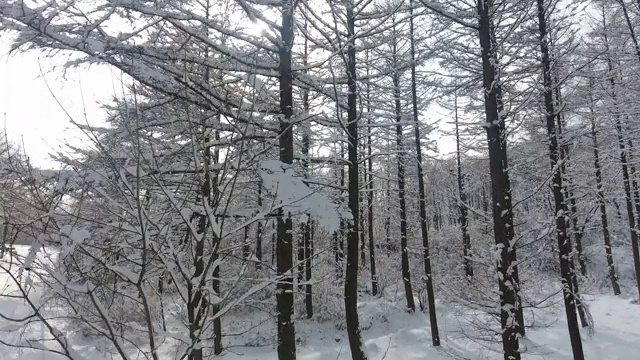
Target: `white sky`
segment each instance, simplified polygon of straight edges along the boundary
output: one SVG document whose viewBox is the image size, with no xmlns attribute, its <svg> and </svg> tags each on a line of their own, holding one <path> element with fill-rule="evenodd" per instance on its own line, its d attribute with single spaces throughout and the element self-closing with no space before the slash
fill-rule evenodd
<svg viewBox="0 0 640 360">
<path fill-rule="evenodd" d="M 84 107 L 92 124 L 100 123 L 104 115 L 97 102 L 106 101 L 114 94 L 114 88 L 120 88 L 118 77 L 106 66 L 68 71 L 65 78 L 60 70 L 51 71 L 54 65 L 59 65 L 61 60 L 53 61 L 35 53 L 7 56 L 9 40 L 5 38 L 0 40 L 0 114 L 4 120 L 3 128 L 6 128 L 10 140 L 24 146 L 34 165 L 42 167 L 50 167 L 52 163 L 47 159 L 50 152 L 65 148 L 61 145 L 67 140 L 76 146 L 83 135 L 69 123 L 69 118 L 65 113 L 65 109 L 77 121 L 84 121 Z M 45 77 L 41 76 L 40 63 Z M 47 82 L 51 90 L 47 89 Z M 57 104 L 55 97 L 61 104 Z"/>
<path fill-rule="evenodd" d="M 77 121 L 82 122 L 88 121 L 95 126 L 104 120 L 104 113 L 100 108 L 99 103 L 109 101 L 114 94 L 121 94 L 120 74 L 106 66 L 69 70 L 64 78 L 61 70 L 52 70 L 54 65 L 60 65 L 62 60 L 51 60 L 35 53 L 7 56 L 9 39 L 0 39 L 0 114 L 5 121 L 5 127 L 11 141 L 24 147 L 34 165 L 40 167 L 53 167 L 48 154 L 54 151 L 64 149 L 64 143 L 69 142 L 75 145 L 79 144 L 85 136 L 71 124 L 65 110 Z M 437 142 L 442 155 L 455 149 L 451 138 L 440 136 Z M 44 73 L 44 79 L 41 73 L 40 64 Z"/>
</svg>

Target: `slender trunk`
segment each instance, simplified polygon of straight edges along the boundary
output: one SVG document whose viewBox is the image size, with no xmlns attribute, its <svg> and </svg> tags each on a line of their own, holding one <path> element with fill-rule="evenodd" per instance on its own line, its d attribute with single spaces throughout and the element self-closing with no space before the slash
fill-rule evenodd
<svg viewBox="0 0 640 360">
<path fill-rule="evenodd" d="M 606 31 L 606 19 L 603 11 L 603 25 L 605 29 L 603 33 L 609 74 L 609 82 L 611 86 L 610 96 L 612 97 L 614 109 L 614 115 L 615 125 L 620 153 L 620 158 L 622 169 L 627 213 L 631 238 L 637 289 L 640 293 L 640 253 L 638 245 L 638 232 L 637 225 L 635 220 L 631 190 L 631 184 L 628 166 L 627 152 L 623 130 L 617 102 L 616 85 L 615 78 L 613 74 L 613 64 L 609 50 L 608 39 Z"/>
<path fill-rule="evenodd" d="M 620 5 L 623 11 L 623 15 L 624 15 L 629 32 L 629 34 L 632 40 L 636 54 L 636 56 L 640 62 L 640 45 L 637 38 L 635 33 L 635 29 L 630 17 L 627 6 L 624 0 L 616 0 Z M 637 1 L 640 7 L 640 0 Z"/>
<path fill-rule="evenodd" d="M 342 278 L 344 271 L 344 239 L 346 235 L 347 231 L 346 229 L 347 225 L 345 221 L 341 219 L 339 230 L 335 236 L 335 254 L 338 277 Z M 343 164 L 341 165 L 340 172 L 340 185 L 343 189 L 345 185 L 346 176 Z M 340 150 L 341 158 L 344 159 L 344 148 L 343 144 L 340 144 Z"/>
<path fill-rule="evenodd" d="M 368 81 L 366 86 L 367 102 L 367 123 L 368 127 L 367 134 L 368 175 L 367 194 L 368 224 L 368 236 L 370 264 L 372 295 L 378 295 L 378 282 L 377 278 L 375 257 L 374 236 L 374 225 L 373 190 L 373 170 L 372 147 L 372 125 L 370 101 L 370 84 Z M 370 67 L 366 66 L 367 78 L 369 77 Z M 366 60 L 368 64 L 368 50 L 366 54 L 367 58 Z"/>
<path fill-rule="evenodd" d="M 216 303 L 212 304 L 208 303 L 209 290 L 205 288 L 207 277 L 205 273 L 205 255 L 206 231 L 209 224 L 208 215 L 205 213 L 200 215 L 197 232 L 202 235 L 196 244 L 194 258 L 194 268 L 193 280 L 189 284 L 189 290 L 196 292 L 193 297 L 189 297 L 192 301 L 188 312 L 192 333 L 198 333 L 197 337 L 201 336 L 202 329 L 207 316 L 213 315 L 214 351 L 215 356 L 221 354 L 223 349 L 222 344 L 221 318 L 218 314 L 220 310 L 220 305 Z M 212 162 L 217 165 L 220 161 L 220 149 L 215 147 L 212 155 L 211 146 L 204 145 L 203 161 L 203 168 L 204 172 L 203 181 L 200 188 L 203 205 L 207 205 L 212 208 L 217 204 L 218 192 L 218 172 L 212 179 L 210 168 Z M 211 276 L 211 285 L 212 295 L 220 297 L 220 266 L 214 266 Z M 210 257 L 211 263 L 215 263 L 219 256 L 220 238 L 214 234 L 211 240 Z M 188 356 L 188 360 L 203 360 L 203 354 L 199 338 Z M 205 16 L 209 19 L 211 5 L 209 0 L 205 4 Z M 212 77 L 208 67 L 203 75 L 208 83 Z M 214 118 L 216 128 L 220 123 L 221 115 L 217 114 Z M 209 144 L 211 139 L 206 134 L 202 139 L 204 144 Z M 220 139 L 220 131 L 216 130 L 213 135 L 216 141 Z M 195 279 L 199 279 L 197 288 L 193 289 Z M 209 52 L 205 50 L 204 58 L 209 58 Z M 203 121 L 203 132 L 206 132 L 206 127 Z M 227 42 L 225 37 L 223 43 Z"/>
<path fill-rule="evenodd" d="M 384 222 L 385 236 L 385 246 L 387 250 L 387 254 L 392 250 L 391 231 L 391 156 L 387 156 L 387 163 L 385 167 L 386 173 L 386 179 L 385 204 L 385 218 Z M 390 140 L 391 136 L 389 136 L 387 142 L 387 148 L 391 148 Z"/>
<path fill-rule="evenodd" d="M 414 31 L 414 1 L 410 0 L 409 5 L 410 16 L 409 20 L 410 24 L 410 35 L 411 78 L 412 113 L 414 124 L 414 133 L 416 153 L 418 184 L 420 227 L 421 231 L 424 272 L 424 279 L 426 288 L 432 341 L 433 346 L 440 346 L 440 341 L 435 302 L 429 246 L 428 229 L 428 224 L 423 163 L 418 106 L 417 91 L 416 61 L 415 46 L 416 41 Z"/>
<path fill-rule="evenodd" d="M 214 339 L 214 354 L 217 355 L 221 354 L 223 349 L 222 344 L 222 333 L 221 318 L 220 316 L 216 316 L 220 310 L 220 304 L 212 304 L 212 311 L 215 317 L 213 321 Z M 215 266 L 212 275 L 212 288 L 216 296 L 220 296 L 220 266 Z M 212 252 L 213 262 L 217 261 L 220 244 L 220 239 L 215 237 L 212 247 Z M 220 161 L 220 151 L 217 147 L 214 151 L 214 159 L 213 157 L 214 164 L 218 164 Z M 218 190 L 218 173 L 214 178 L 214 186 L 216 193 Z M 216 141 L 220 141 L 220 132 L 216 131 L 214 136 Z M 216 118 L 216 122 L 220 124 L 220 114 Z"/>
<path fill-rule="evenodd" d="M 272 235 L 271 244 L 272 242 L 271 255 L 271 261 L 272 265 L 275 265 L 276 263 L 276 259 L 277 239 L 277 222 L 275 225 L 275 231 Z"/>
<path fill-rule="evenodd" d="M 363 360 L 367 359 L 363 349 L 363 345 L 360 331 L 357 305 L 358 265 L 359 203 L 359 189 L 358 150 L 358 124 L 357 101 L 356 68 L 355 25 L 354 0 L 348 0 L 346 4 L 347 33 L 349 41 L 347 45 L 347 61 L 348 109 L 348 121 L 347 125 L 348 139 L 349 185 L 349 205 L 352 215 L 352 220 L 349 226 L 347 245 L 347 260 L 344 290 L 346 321 L 349 343 L 353 360 Z"/>
<path fill-rule="evenodd" d="M 596 126 L 594 108 L 594 103 L 592 91 L 593 87 L 593 80 L 590 76 L 589 81 L 590 118 L 591 124 L 591 132 L 593 143 L 594 166 L 595 170 L 596 188 L 596 193 L 600 211 L 604 245 L 609 277 L 613 289 L 614 295 L 620 295 L 621 293 L 617 275 L 615 269 L 614 261 L 612 253 L 610 232 L 608 226 L 608 218 L 606 208 L 606 200 L 603 188 L 602 175 L 600 161 Z"/>
<path fill-rule="evenodd" d="M 498 274 L 503 351 L 505 360 L 521 360 L 521 355 L 519 349 L 519 328 L 523 326 L 515 320 L 519 305 L 518 282 L 514 275 L 513 266 L 516 262 L 516 254 L 513 245 L 514 231 L 510 181 L 508 171 L 506 142 L 502 115 L 498 110 L 498 98 L 497 93 L 499 79 L 497 75 L 497 60 L 491 33 L 492 15 L 490 3 L 486 1 L 477 1 L 477 9 L 479 20 L 478 33 L 481 50 L 486 125 L 492 189 L 492 205 L 494 232 L 496 247 L 496 254 L 500 256 L 495 263 Z"/>
<path fill-rule="evenodd" d="M 249 233 L 249 226 L 245 226 L 244 228 L 243 235 L 243 242 L 242 255 L 245 260 L 249 259 L 250 255 Z"/>
<path fill-rule="evenodd" d="M 410 311 L 415 311 L 415 303 L 412 290 L 407 244 L 407 227 L 405 189 L 404 148 L 403 141 L 403 134 L 401 106 L 399 82 L 400 75 L 397 71 L 393 73 L 393 80 L 395 103 L 396 129 L 396 142 L 397 164 L 398 197 L 400 209 L 400 235 L 401 257 L 401 268 L 407 306 Z M 395 62 L 396 46 L 394 42 L 393 47 L 393 56 Z"/>
<path fill-rule="evenodd" d="M 360 266 L 364 269 L 366 265 L 366 255 L 365 251 L 366 247 L 365 234 L 364 228 L 365 230 L 365 210 L 362 206 L 360 209 L 360 225 L 359 227 L 360 231 L 359 235 L 360 243 Z M 363 167 L 364 171 L 363 172 L 363 179 L 366 184 L 367 175 L 366 168 L 367 167 Z M 360 197 L 359 203 L 364 203 L 364 196 L 366 195 L 361 192 Z M 363 153 L 364 153 L 364 148 L 362 149 Z"/>
<path fill-rule="evenodd" d="M 512 273 L 513 284 L 516 294 L 516 307 L 515 311 L 516 315 L 517 330 L 520 336 L 525 336 L 526 332 L 524 320 L 524 315 L 520 291 L 519 270 L 518 268 L 514 250 L 513 258 Z M 503 115 L 498 123 L 500 133 L 505 135 L 501 135 L 501 147 L 504 148 L 505 154 L 505 168 L 504 172 L 508 171 L 506 151 L 507 147 L 506 130 L 506 122 Z M 505 112 L 502 89 L 502 85 L 500 81 L 496 82 L 496 98 L 498 114 L 504 114 Z M 490 22 L 491 43 L 498 43 L 495 38 L 493 22 Z M 513 210 L 510 204 L 509 208 L 511 212 L 511 222 L 513 222 Z M 509 193 L 511 194 L 510 180 L 509 182 Z M 511 237 L 513 240 L 513 230 L 511 230 Z M 511 198 L 509 195 L 509 202 L 511 205 Z M 496 76 L 499 79 L 499 71 Z M 496 67 L 497 72 L 500 69 Z"/>
<path fill-rule="evenodd" d="M 636 226 L 640 226 L 640 192 L 636 178 L 635 166 L 632 158 L 633 156 L 633 144 L 631 138 L 628 138 L 628 150 L 627 154 L 629 163 L 630 177 L 632 183 L 633 195 L 633 200 L 636 210 Z M 626 4 L 623 0 L 618 0 L 618 2 L 621 6 L 634 47 L 639 63 L 640 61 L 640 45 L 636 36 L 634 27 L 631 21 Z M 621 64 L 617 67 L 621 70 Z M 622 73 L 621 75 L 621 82 L 622 80 Z"/>
<path fill-rule="evenodd" d="M 264 230 L 264 224 L 262 220 L 257 220 L 256 239 L 256 245 L 255 256 L 257 261 L 255 265 L 256 269 L 261 269 L 263 256 L 262 252 L 263 248 L 262 242 Z M 262 210 L 262 182 L 260 179 L 258 182 L 258 200 L 257 204 L 259 209 Z"/>
<path fill-rule="evenodd" d="M 568 175 L 568 171 L 567 167 L 570 162 L 570 157 L 567 144 L 563 141 L 561 141 L 560 150 L 561 167 L 560 169 L 564 184 L 563 188 L 565 203 L 565 211 L 569 214 L 570 224 L 575 243 L 575 248 L 581 275 L 586 278 L 587 274 L 586 265 L 583 249 L 582 242 L 583 233 L 578 224 L 577 202 L 571 188 L 571 180 Z M 562 96 L 561 87 L 559 83 L 559 78 L 556 73 L 555 78 L 555 88 L 554 93 L 556 102 L 558 107 L 562 107 Z M 564 123 L 563 115 L 559 113 L 556 119 L 558 139 L 562 140 Z M 575 285 L 574 293 L 578 295 L 577 281 L 577 276 L 573 281 Z M 582 308 L 581 313 L 581 321 L 583 318 L 584 310 Z"/>
<path fill-rule="evenodd" d="M 313 317 L 313 303 L 311 278 L 312 274 L 313 241 L 312 234 L 312 220 L 309 214 L 306 220 L 302 225 L 303 229 L 303 242 L 304 264 L 303 264 L 305 284 L 305 303 L 306 317 L 309 319 Z M 302 164 L 305 178 L 309 178 L 311 174 L 309 156 L 311 141 L 311 124 L 307 122 L 303 126 L 302 153 L 303 159 Z M 303 109 L 305 114 L 308 114 L 310 110 L 309 91 L 305 89 L 303 92 Z M 305 36 L 304 43 L 303 66 L 306 70 L 308 66 L 308 38 Z M 307 21 L 305 15 L 304 30 L 307 31 Z"/>
<path fill-rule="evenodd" d="M 559 142 L 558 146 L 559 158 L 559 168 L 560 176 L 563 181 L 562 191 L 563 197 L 563 214 L 568 214 L 570 222 L 566 222 L 567 228 L 567 239 L 571 240 L 569 231 L 574 235 L 575 245 L 575 252 L 572 246 L 570 259 L 571 289 L 575 299 L 574 303 L 578 312 L 582 327 L 589 327 L 587 315 L 580 296 L 578 276 L 575 267 L 575 261 L 577 259 L 582 276 L 586 277 L 586 266 L 583 253 L 582 242 L 582 232 L 578 225 L 577 206 L 576 200 L 569 188 L 570 184 L 568 180 L 567 171 L 567 165 L 570 161 L 569 153 L 567 145 L 560 142 L 563 135 L 563 118 L 562 114 L 556 114 L 556 138 Z M 553 92 L 555 96 L 554 110 L 562 107 L 561 85 L 556 74 L 554 85 L 555 88 Z"/>
<path fill-rule="evenodd" d="M 313 317 L 313 305 L 312 286 L 311 282 L 312 276 L 313 242 L 312 221 L 310 216 L 305 223 L 305 229 L 304 233 L 305 239 L 305 279 L 306 283 L 305 288 L 305 295 L 306 317 L 309 319 Z"/>
<path fill-rule="evenodd" d="M 305 237 L 306 225 L 304 222 L 299 225 L 299 231 L 297 245 L 297 272 L 298 292 L 303 294 L 304 288 L 305 266 Z"/>
<path fill-rule="evenodd" d="M 464 181 L 461 162 L 461 156 L 458 113 L 457 92 L 454 96 L 455 120 L 456 153 L 457 169 L 457 178 L 459 197 L 459 205 L 458 203 L 459 210 L 460 224 L 463 242 L 463 256 L 465 275 L 468 277 L 473 277 L 473 269 L 471 261 L 471 245 L 470 236 L 468 232 L 468 226 L 467 203 L 466 194 L 464 190 Z"/>
<path fill-rule="evenodd" d="M 189 323 L 189 333 L 193 347 L 189 353 L 188 360 L 203 360 L 203 353 L 201 345 L 202 320 L 207 311 L 207 299 L 205 291 L 199 286 L 201 277 L 203 274 L 205 265 L 204 248 L 205 237 L 204 233 L 206 229 L 207 219 L 206 215 L 202 214 L 198 214 L 198 220 L 197 233 L 202 235 L 199 239 L 195 239 L 194 264 L 194 272 L 191 280 L 188 285 L 189 302 L 187 308 Z M 207 193 L 204 198 L 205 202 L 209 198 Z M 202 189 L 208 187 L 203 184 Z"/>
<path fill-rule="evenodd" d="M 563 195 L 562 176 L 560 169 L 560 150 L 558 144 L 558 136 L 556 122 L 556 111 L 554 101 L 550 51 L 548 45 L 548 31 L 546 9 L 544 0 L 537 0 L 538 19 L 540 43 L 542 58 L 544 97 L 546 122 L 549 139 L 549 156 L 553 173 L 552 182 L 555 214 L 556 230 L 560 260 L 560 265 L 563 290 L 563 295 L 568 327 L 574 360 L 584 360 L 584 355 L 577 316 L 575 311 L 576 301 L 572 288 L 572 279 L 574 275 L 571 270 L 572 256 L 571 258 L 572 248 L 568 232 L 568 228 L 564 212 L 565 200 Z"/>
<path fill-rule="evenodd" d="M 280 207 L 277 218 L 277 238 L 276 245 L 277 273 L 278 277 L 276 297 L 278 313 L 277 329 L 278 339 L 277 351 L 279 360 L 296 360 L 295 331 L 292 316 L 294 304 L 293 283 L 293 252 L 292 245 L 293 241 L 292 220 L 290 214 L 286 213 L 284 209 Z M 292 125 L 290 121 L 293 113 L 292 56 L 294 21 L 294 8 L 292 0 L 283 0 L 281 9 L 282 22 L 280 30 L 281 40 L 279 51 L 280 128 L 279 141 L 279 157 L 284 166 L 293 166 L 293 134 Z"/>
</svg>

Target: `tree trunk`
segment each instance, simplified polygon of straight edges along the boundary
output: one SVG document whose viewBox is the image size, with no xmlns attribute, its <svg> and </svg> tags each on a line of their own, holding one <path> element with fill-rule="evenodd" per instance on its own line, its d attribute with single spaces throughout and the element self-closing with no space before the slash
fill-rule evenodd
<svg viewBox="0 0 640 360">
<path fill-rule="evenodd" d="M 464 181 L 461 162 L 461 156 L 458 113 L 457 94 L 454 94 L 455 122 L 456 150 L 457 172 L 457 178 L 459 197 L 459 201 L 458 205 L 459 209 L 460 225 L 462 234 L 463 246 L 463 258 L 465 274 L 468 277 L 473 277 L 473 267 L 471 261 L 471 245 L 470 236 L 468 232 L 468 226 L 467 203 L 466 194 L 464 190 Z"/>
<path fill-rule="evenodd" d="M 306 283 L 304 288 L 305 294 L 305 303 L 306 317 L 309 319 L 313 317 L 313 303 L 311 278 L 312 274 L 313 241 L 312 236 L 312 220 L 309 214 L 306 220 L 302 225 L 303 241 L 303 261 L 304 279 Z M 308 122 L 302 125 L 303 132 L 302 147 L 302 155 L 303 159 L 302 164 L 305 178 L 308 179 L 310 176 L 310 161 L 309 161 L 311 141 L 311 126 Z M 305 89 L 303 92 L 303 110 L 306 115 L 310 112 L 309 91 Z M 303 66 L 307 73 L 308 61 L 308 38 L 305 36 L 304 43 Z M 304 30 L 307 31 L 307 21 L 305 15 Z"/>
<path fill-rule="evenodd" d="M 305 237 L 304 241 L 305 247 L 305 279 L 306 283 L 305 288 L 305 297 L 306 315 L 307 319 L 313 318 L 313 307 L 312 286 L 311 282 L 312 274 L 313 243 L 312 221 L 309 216 L 305 224 Z"/>
<path fill-rule="evenodd" d="M 359 325 L 357 305 L 358 295 L 357 291 L 358 281 L 358 265 L 359 203 L 358 134 L 357 94 L 356 77 L 355 19 L 353 0 L 347 0 L 346 7 L 347 33 L 348 37 L 347 52 L 347 63 L 348 107 L 348 118 L 347 129 L 348 135 L 349 189 L 349 207 L 352 214 L 352 220 L 349 226 L 347 245 L 347 259 L 344 292 L 345 300 L 346 323 L 350 347 L 353 360 L 366 360 Z"/>
<path fill-rule="evenodd" d="M 306 225 L 304 222 L 300 224 L 297 245 L 297 272 L 298 292 L 303 294 L 304 288 L 305 266 L 305 237 Z"/>
<path fill-rule="evenodd" d="M 582 245 L 582 232 L 578 224 L 577 205 L 576 200 L 569 188 L 567 165 L 570 161 L 568 147 L 564 144 L 558 144 L 559 160 L 559 168 L 560 176 L 563 181 L 562 191 L 563 197 L 563 214 L 568 214 L 570 222 L 566 222 L 567 230 L 567 240 L 572 241 L 568 231 L 574 234 L 575 246 L 575 253 L 572 246 L 570 259 L 569 263 L 571 276 L 571 290 L 575 299 L 574 303 L 578 312 L 582 327 L 589 327 L 589 322 L 580 295 L 578 277 L 575 268 L 575 261 L 577 259 L 582 276 L 586 277 L 587 275 Z M 553 92 L 555 96 L 554 110 L 562 107 L 561 87 L 557 75 L 553 84 L 555 88 Z M 563 135 L 563 119 L 562 114 L 557 114 L 556 119 L 556 138 L 559 142 Z"/>
<path fill-rule="evenodd" d="M 256 269 L 261 269 L 263 257 L 262 250 L 262 246 L 263 248 L 262 242 L 264 230 L 264 224 L 262 220 L 257 220 L 256 239 L 256 246 L 255 255 L 257 260 L 255 265 Z M 258 182 L 258 201 L 257 205 L 260 210 L 262 209 L 262 182 L 260 179 Z"/>
<path fill-rule="evenodd" d="M 608 39 L 606 31 L 606 19 L 603 11 L 603 25 L 605 29 L 603 32 L 609 75 L 609 80 L 611 87 L 610 95 L 614 103 L 614 117 L 617 136 L 620 153 L 620 158 L 622 169 L 626 206 L 632 245 L 632 250 L 634 262 L 634 267 L 636 278 L 636 287 L 640 293 L 640 253 L 638 245 L 638 231 L 635 219 L 633 205 L 633 200 L 631 192 L 631 184 L 628 166 L 627 152 L 617 101 L 616 86 L 611 57 L 609 50 Z"/>
<path fill-rule="evenodd" d="M 294 304 L 293 283 L 293 252 L 292 245 L 293 241 L 292 220 L 290 214 L 286 213 L 284 209 L 280 207 L 277 218 L 277 238 L 276 245 L 277 273 L 278 277 L 276 298 L 278 314 L 277 328 L 278 340 L 277 351 L 279 360 L 296 360 L 295 331 L 292 316 Z M 284 166 L 293 166 L 293 133 L 291 119 L 293 112 L 292 66 L 292 55 L 294 23 L 294 8 L 292 0 L 282 0 L 282 22 L 280 30 L 281 40 L 279 51 L 280 128 L 279 141 L 279 157 Z"/>
<path fill-rule="evenodd" d="M 412 106 L 412 112 L 414 123 L 414 131 L 418 177 L 419 203 L 420 226 L 421 230 L 424 273 L 424 279 L 426 288 L 432 340 L 433 346 L 440 346 L 440 341 L 433 285 L 431 264 L 428 235 L 428 221 L 426 207 L 426 191 L 424 181 L 424 176 L 420 130 L 417 94 L 416 63 L 414 25 L 413 0 L 410 0 L 409 4 L 410 18 L 410 45 L 411 67 L 411 84 Z"/>
<path fill-rule="evenodd" d="M 402 114 L 400 94 L 400 75 L 398 71 L 393 71 L 392 78 L 394 88 L 396 127 L 397 180 L 398 188 L 398 198 L 400 209 L 400 236 L 401 258 L 401 268 L 407 306 L 410 311 L 415 311 L 415 303 L 412 290 L 407 243 L 407 217 L 405 193 L 405 178 L 404 149 L 403 137 Z M 397 55 L 396 40 L 394 40 L 392 53 L 394 66 L 397 66 Z M 395 34 L 395 26 L 393 30 Z"/>
<path fill-rule="evenodd" d="M 347 226 L 345 221 L 341 219 L 340 224 L 339 230 L 335 236 L 335 259 L 338 276 L 339 278 L 343 278 L 344 268 L 344 239 L 347 232 L 345 227 Z M 340 185 L 343 189 L 345 185 L 345 172 L 344 167 L 345 166 L 341 165 L 340 170 Z M 341 158 L 344 158 L 344 148 L 343 144 L 340 144 L 340 150 Z"/>
<path fill-rule="evenodd" d="M 365 210 L 362 206 L 360 209 L 360 225 L 359 227 L 360 231 L 359 235 L 360 243 L 360 266 L 364 269 L 366 265 L 366 255 L 365 251 L 366 247 L 365 234 L 365 215 L 364 217 Z M 363 175 L 364 182 L 366 183 L 367 176 L 366 167 L 362 167 L 364 168 Z M 361 191 L 359 203 L 364 203 L 364 195 Z M 363 146 L 363 153 L 365 152 Z"/>
<path fill-rule="evenodd" d="M 497 253 L 500 258 L 496 261 L 500 298 L 502 341 L 505 360 L 521 360 L 521 355 L 519 349 L 519 328 L 523 326 L 515 320 L 519 305 L 518 282 L 513 270 L 516 260 L 516 254 L 512 243 L 514 236 L 510 178 L 508 174 L 507 152 L 502 114 L 498 110 L 498 100 L 496 84 L 499 80 L 497 72 L 497 60 L 491 34 L 492 12 L 489 2 L 477 0 L 477 11 L 479 19 L 478 33 L 481 50 L 486 126 L 489 156 L 492 191 L 492 205 L 494 232 Z"/>
<path fill-rule="evenodd" d="M 553 94 L 553 84 L 551 72 L 551 64 L 550 51 L 548 47 L 548 29 L 545 4 L 544 0 L 537 0 L 538 19 L 540 43 L 542 58 L 544 97 L 546 122 L 549 139 L 549 156 L 553 173 L 552 180 L 556 228 L 556 233 L 558 244 L 565 310 L 574 360 L 584 360 L 584 355 L 577 316 L 575 310 L 576 302 L 572 288 L 572 273 L 570 265 L 572 261 L 572 248 L 568 232 L 565 213 L 565 202 L 563 194 L 562 175 L 560 168 L 560 150 L 558 144 L 558 136 L 556 124 L 556 112 Z"/>
<path fill-rule="evenodd" d="M 596 193 L 600 211 L 604 245 L 609 277 L 613 289 L 614 295 L 620 295 L 621 293 L 617 275 L 615 269 L 614 261 L 612 253 L 610 233 L 608 226 L 608 218 L 606 208 L 606 200 L 603 188 L 602 177 L 597 136 L 594 108 L 594 103 L 592 91 L 593 87 L 593 80 L 590 75 L 589 80 L 590 116 L 591 124 L 591 132 L 593 143 L 594 164 L 596 184 Z"/>
<path fill-rule="evenodd" d="M 367 96 L 367 123 L 368 127 L 367 134 L 368 176 L 367 192 L 368 226 L 368 236 L 370 264 L 372 295 L 378 295 L 378 284 L 375 258 L 374 235 L 374 227 L 373 188 L 373 181 L 374 183 L 373 172 L 372 145 L 372 127 L 370 101 L 370 85 L 368 81 L 366 86 Z M 370 67 L 367 65 L 367 79 L 370 72 Z M 368 64 L 368 50 L 366 53 Z"/>
<path fill-rule="evenodd" d="M 572 182 L 568 175 L 568 171 L 567 167 L 570 162 L 570 157 L 567 144 L 561 142 L 560 149 L 561 167 L 560 169 L 564 184 L 563 188 L 565 203 L 565 208 L 571 221 L 570 225 L 573 235 L 575 243 L 575 248 L 581 275 L 586 278 L 587 274 L 586 265 L 583 249 L 582 242 L 583 233 L 578 224 L 577 206 L 577 202 L 571 190 L 571 186 Z M 558 107 L 562 108 L 562 94 L 557 73 L 554 78 L 555 82 L 555 88 L 554 93 L 556 102 Z M 558 139 L 561 140 L 563 135 L 564 120 L 562 114 L 558 114 L 556 119 Z M 573 281 L 575 285 L 574 293 L 579 295 L 577 284 L 577 278 Z M 583 319 L 584 309 L 580 310 L 581 316 L 581 320 Z M 568 200 L 569 204 L 566 203 Z"/>
<path fill-rule="evenodd" d="M 249 232 L 249 227 L 250 226 L 245 226 L 243 230 L 243 242 L 242 255 L 244 260 L 248 260 L 250 256 Z"/>
</svg>

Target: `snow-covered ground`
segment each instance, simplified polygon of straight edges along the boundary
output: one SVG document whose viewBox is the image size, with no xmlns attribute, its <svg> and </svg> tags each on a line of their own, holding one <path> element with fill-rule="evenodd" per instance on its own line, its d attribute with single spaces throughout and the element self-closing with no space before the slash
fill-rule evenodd
<svg viewBox="0 0 640 360">
<path fill-rule="evenodd" d="M 442 345 L 439 349 L 432 347 L 428 316 L 420 312 L 409 314 L 402 307 L 402 303 L 395 304 L 387 300 L 367 297 L 359 305 L 360 317 L 366 351 L 370 359 L 409 360 L 427 359 L 431 360 L 452 359 L 502 359 L 500 355 L 490 350 L 487 344 L 477 341 L 483 334 L 477 329 L 472 329 L 473 315 L 461 312 L 448 304 L 438 303 L 439 322 Z M 640 358 L 640 306 L 628 299 L 606 295 L 586 296 L 595 327 L 592 335 L 584 330 L 582 336 L 587 359 L 600 360 L 632 360 Z M 521 345 L 526 346 L 525 359 L 572 359 L 571 352 L 563 310 L 559 306 L 533 312 L 536 326 L 530 329 Z M 345 330 L 337 328 L 332 321 L 298 320 L 296 326 L 298 341 L 298 358 L 304 360 L 351 359 Z M 273 320 L 256 314 L 245 314 L 258 326 L 244 334 L 225 338 L 225 345 L 230 345 L 220 358 L 226 360 L 277 360 L 275 345 L 275 324 Z M 36 339 L 42 336 L 44 329 L 41 325 L 32 326 L 25 332 L 6 320 L 0 319 L 0 340 L 14 343 L 19 339 Z M 0 359 L 40 360 L 45 359 L 58 360 L 63 356 L 32 350 L 20 350 L 0 344 Z M 87 359 L 96 360 L 111 359 L 88 339 L 74 335 L 69 338 L 77 345 L 78 354 Z M 0 300 L 0 312 L 5 316 L 16 316 L 25 310 L 24 301 L 3 296 Z M 0 278 L 0 288 L 4 296 L 14 290 L 8 273 L 1 273 Z M 225 320 L 225 328 L 230 334 L 234 332 L 232 321 Z M 168 353 L 166 359 L 174 358 Z"/>
</svg>

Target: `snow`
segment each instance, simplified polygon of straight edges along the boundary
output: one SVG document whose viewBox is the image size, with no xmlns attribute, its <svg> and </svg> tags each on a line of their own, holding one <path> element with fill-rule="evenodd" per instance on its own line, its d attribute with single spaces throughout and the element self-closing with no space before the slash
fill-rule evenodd
<svg viewBox="0 0 640 360">
<path fill-rule="evenodd" d="M 497 348 L 500 344 L 486 344 L 472 339 L 469 325 L 476 320 L 472 312 L 466 311 L 462 312 L 451 304 L 437 303 L 442 344 L 438 349 L 432 347 L 428 315 L 419 311 L 412 314 L 404 310 L 402 298 L 396 302 L 389 299 L 375 298 L 362 293 L 359 305 L 360 321 L 366 352 L 370 359 L 411 360 L 425 359 L 436 360 L 463 358 L 472 360 L 499 359 L 503 357 L 490 349 Z M 582 331 L 583 342 L 587 359 L 631 360 L 640 349 L 640 306 L 626 298 L 607 295 L 585 295 L 595 326 L 593 334 Z M 563 310 L 559 305 L 538 310 L 527 320 L 534 324 L 521 343 L 526 350 L 525 359 L 546 359 L 563 360 L 572 358 Z M 230 346 L 219 358 L 225 360 L 277 360 L 275 345 L 275 321 L 266 315 L 242 312 L 238 314 L 231 313 L 224 318 L 231 334 L 235 321 L 250 322 L 255 325 L 251 331 L 225 339 L 225 345 Z M 298 341 L 298 358 L 302 360 L 321 360 L 328 359 L 345 360 L 351 358 L 346 333 L 342 326 L 331 321 L 296 319 L 296 333 Z M 89 358 L 96 360 L 106 360 L 111 358 L 97 341 L 75 334 L 63 324 L 56 324 L 56 329 L 66 334 L 68 342 L 75 344 L 73 351 L 78 359 Z M 0 319 L 0 341 L 14 343 L 20 339 L 38 339 L 47 334 L 46 329 L 40 324 L 25 325 Z M 16 318 L 27 313 L 28 308 L 24 301 L 5 296 L 16 291 L 7 272 L 1 272 L 0 277 L 0 311 L 2 316 Z M 61 355 L 32 350 L 16 350 L 0 344 L 1 359 L 14 360 L 64 359 Z M 52 342 L 32 343 L 32 347 L 54 347 Z M 28 255 L 29 247 L 17 247 L 17 252 L 23 256 Z M 173 359 L 170 349 L 163 349 L 163 359 Z M 28 297 L 33 301 L 37 301 L 38 295 L 34 292 Z M 35 262 L 47 260 L 43 255 L 39 255 Z M 8 265 L 9 258 L 5 255 L 3 267 Z M 18 271 L 20 267 L 14 266 L 11 271 Z M 27 272 L 24 277 L 34 276 Z"/>
</svg>

